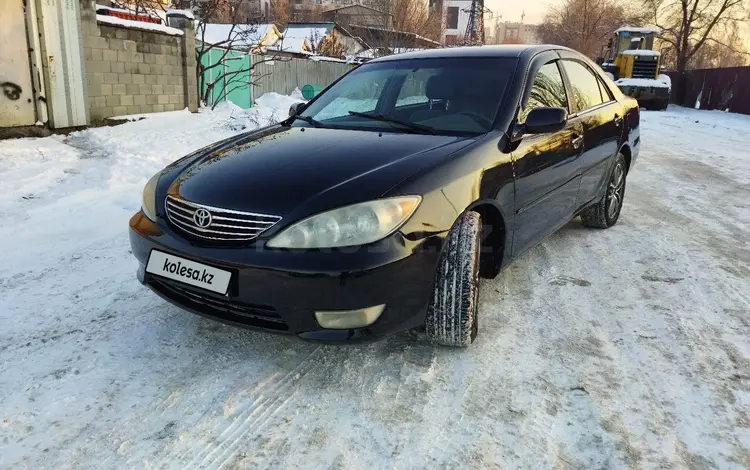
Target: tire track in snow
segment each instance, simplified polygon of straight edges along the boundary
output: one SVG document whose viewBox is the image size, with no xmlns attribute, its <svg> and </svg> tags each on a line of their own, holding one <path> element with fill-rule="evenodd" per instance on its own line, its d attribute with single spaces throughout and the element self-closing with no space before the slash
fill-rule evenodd
<svg viewBox="0 0 750 470">
<path fill-rule="evenodd" d="M 296 393 L 295 385 L 319 363 L 316 359 L 321 349 L 320 345 L 291 370 L 277 381 L 267 387 L 261 387 L 257 398 L 252 402 L 250 406 L 234 418 L 212 442 L 208 444 L 189 461 L 183 468 L 220 468 L 226 463 L 232 460 L 237 452 L 240 445 L 272 419 Z M 176 459 L 165 458 L 165 463 L 172 461 L 183 461 L 186 454 L 191 453 L 189 449 Z"/>
</svg>

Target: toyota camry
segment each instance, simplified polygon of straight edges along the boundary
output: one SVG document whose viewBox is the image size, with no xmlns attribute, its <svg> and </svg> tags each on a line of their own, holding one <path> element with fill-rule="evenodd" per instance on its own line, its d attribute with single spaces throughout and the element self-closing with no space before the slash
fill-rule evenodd
<svg viewBox="0 0 750 470">
<path fill-rule="evenodd" d="M 293 106 L 286 121 L 220 141 L 176 161 L 150 179 L 144 188 L 142 209 L 130 219 L 130 242 L 139 264 L 138 279 L 163 298 L 187 310 L 231 324 L 318 341 L 335 342 L 375 338 L 400 331 L 422 327 L 431 340 L 442 345 L 467 346 L 477 336 L 479 321 L 477 298 L 480 277 L 493 278 L 515 258 L 578 215 L 586 227 L 609 228 L 617 222 L 622 208 L 626 179 L 640 150 L 639 109 L 596 65 L 577 52 L 557 46 L 488 46 L 415 52 L 372 60 L 350 71 L 309 102 Z"/>
</svg>

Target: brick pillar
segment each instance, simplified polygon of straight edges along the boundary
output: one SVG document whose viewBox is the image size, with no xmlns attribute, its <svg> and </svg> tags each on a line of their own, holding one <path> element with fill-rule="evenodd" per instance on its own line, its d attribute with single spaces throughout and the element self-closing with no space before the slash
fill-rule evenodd
<svg viewBox="0 0 750 470">
<path fill-rule="evenodd" d="M 102 93 L 101 86 L 103 82 L 103 74 L 100 68 L 102 64 L 95 63 L 101 52 L 101 45 L 97 41 L 101 41 L 100 32 L 96 19 L 95 0 L 81 0 L 79 3 L 80 7 L 81 23 L 81 32 L 82 44 L 84 55 L 84 73 L 86 96 L 86 104 L 88 109 L 90 122 L 101 120 L 101 116 L 98 113 L 98 108 L 103 108 L 105 105 L 105 98 Z M 92 51 L 97 47 L 97 52 Z"/>
<path fill-rule="evenodd" d="M 184 17 L 175 12 L 169 15 L 169 22 L 170 26 L 177 27 L 183 31 L 182 44 L 182 62 L 183 70 L 184 100 L 186 107 L 192 112 L 198 112 L 198 95 L 196 71 L 197 70 L 196 55 L 195 32 L 193 20 L 186 16 Z"/>
</svg>

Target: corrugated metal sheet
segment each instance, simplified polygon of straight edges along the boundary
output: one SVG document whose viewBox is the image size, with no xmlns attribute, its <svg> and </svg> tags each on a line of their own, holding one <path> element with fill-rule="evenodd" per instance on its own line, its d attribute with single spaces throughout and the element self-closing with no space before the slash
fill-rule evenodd
<svg viewBox="0 0 750 470">
<path fill-rule="evenodd" d="M 242 108 L 250 108 L 252 103 L 250 84 L 250 56 L 245 52 L 215 48 L 203 53 L 200 58 L 201 62 L 205 68 L 203 85 L 205 90 L 210 83 L 214 85 L 211 95 L 207 97 L 209 107 L 220 101 L 228 100 Z M 223 62 L 218 67 L 211 67 L 218 62 Z"/>
<path fill-rule="evenodd" d="M 732 68 L 710 69 L 695 70 L 687 72 L 682 76 L 677 72 L 669 72 L 673 87 L 671 97 L 673 103 L 689 107 L 695 107 L 700 96 L 700 109 L 713 109 L 750 115 L 750 67 L 734 67 Z"/>
<path fill-rule="evenodd" d="M 345 73 L 352 69 L 353 65 L 341 63 L 317 61 L 302 59 L 278 59 L 271 62 L 259 63 L 264 60 L 268 60 L 268 56 L 253 56 L 253 63 L 257 65 L 253 69 L 253 80 L 256 84 L 253 88 L 253 98 L 258 97 L 267 92 L 274 92 L 282 94 L 290 94 L 296 88 L 302 88 L 305 84 L 328 86 Z"/>
</svg>

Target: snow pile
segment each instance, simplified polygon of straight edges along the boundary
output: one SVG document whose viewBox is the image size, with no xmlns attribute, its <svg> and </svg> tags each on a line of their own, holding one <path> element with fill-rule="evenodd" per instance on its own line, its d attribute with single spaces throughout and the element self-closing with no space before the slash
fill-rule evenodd
<svg viewBox="0 0 750 470">
<path fill-rule="evenodd" d="M 668 86 L 671 90 L 671 78 L 669 75 L 665 74 L 659 74 L 657 78 L 657 80 L 663 83 Z"/>
<path fill-rule="evenodd" d="M 293 98 L 300 101 L 306 101 L 299 87 L 295 87 L 294 91 L 289 95 Z"/>
<path fill-rule="evenodd" d="M 138 21 L 128 20 L 116 17 L 104 15 L 96 15 L 97 22 L 115 26 L 146 31 L 153 31 L 175 36 L 181 36 L 184 34 L 182 30 L 160 24 Z"/>
<path fill-rule="evenodd" d="M 640 87 L 666 88 L 670 88 L 670 84 L 663 81 L 653 79 L 637 78 L 621 78 L 615 82 L 618 86 L 623 87 L 623 86 Z"/>
<path fill-rule="evenodd" d="M 301 101 L 305 101 L 300 92 L 299 95 L 291 94 L 293 95 L 283 95 L 273 92 L 264 94 L 255 100 L 256 105 L 263 107 L 274 109 L 287 109 L 292 105 Z M 297 88 L 294 92 L 298 92 Z"/>
<path fill-rule="evenodd" d="M 3 183 L 3 189 L 0 193 L 0 214 L 8 214 L 19 204 L 36 199 L 49 188 L 54 186 L 57 181 L 67 178 L 72 172 L 79 159 L 79 151 L 65 144 L 65 136 L 56 135 L 45 138 L 35 138 L 0 141 L 0 173 Z"/>
</svg>

